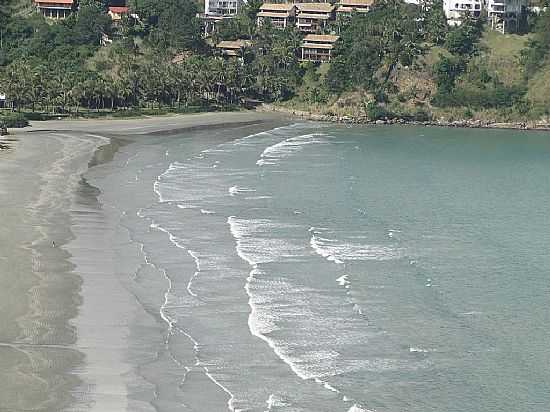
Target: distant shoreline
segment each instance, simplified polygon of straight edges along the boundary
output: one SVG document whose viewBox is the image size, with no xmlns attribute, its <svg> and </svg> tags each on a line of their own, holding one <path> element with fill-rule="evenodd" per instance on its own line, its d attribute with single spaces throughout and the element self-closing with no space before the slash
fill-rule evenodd
<svg viewBox="0 0 550 412">
<path fill-rule="evenodd" d="M 497 129 L 502 130 L 537 131 L 550 131 L 550 123 L 542 123 L 533 121 L 519 122 L 493 122 L 467 119 L 463 120 L 448 121 L 444 120 L 418 121 L 397 118 L 382 120 L 370 120 L 363 117 L 329 115 L 300 110 L 294 110 L 268 104 L 265 104 L 257 109 L 261 112 L 271 112 L 285 114 L 299 119 L 334 123 L 348 125 L 362 125 L 381 126 L 392 125 L 415 126 L 430 127 L 453 128 Z"/>
</svg>

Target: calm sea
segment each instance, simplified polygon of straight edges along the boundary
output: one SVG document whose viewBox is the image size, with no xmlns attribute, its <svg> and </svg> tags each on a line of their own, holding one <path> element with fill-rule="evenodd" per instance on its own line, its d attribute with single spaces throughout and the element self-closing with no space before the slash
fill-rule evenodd
<svg viewBox="0 0 550 412">
<path fill-rule="evenodd" d="M 140 248 L 145 264 L 127 282 L 139 300 L 168 329 L 156 366 L 141 374 L 157 388 L 154 403 L 159 410 L 453 412 L 548 411 L 550 407 L 550 218 L 550 136 L 543 134 L 500 131 L 385 127 L 346 128 L 314 123 L 298 123 L 259 133 L 217 130 L 146 140 L 122 148 L 116 159 L 89 179 L 104 192 L 102 201 L 122 210 L 122 222 Z M 120 181 L 117 190 L 105 188 L 115 173 Z"/>
</svg>

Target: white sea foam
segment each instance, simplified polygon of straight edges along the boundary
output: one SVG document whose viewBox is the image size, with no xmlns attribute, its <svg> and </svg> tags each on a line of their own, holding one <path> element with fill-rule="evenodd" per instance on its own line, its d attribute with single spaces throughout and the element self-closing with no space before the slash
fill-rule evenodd
<svg viewBox="0 0 550 412">
<path fill-rule="evenodd" d="M 265 302 L 266 297 L 259 297 L 257 293 L 252 292 L 254 288 L 259 288 L 270 293 L 281 294 L 289 285 L 282 281 L 277 284 L 270 284 L 270 288 L 263 289 L 257 277 L 264 273 L 258 268 L 258 264 L 270 262 L 277 256 L 287 254 L 261 247 L 261 240 L 254 237 L 257 233 L 278 225 L 266 219 L 246 220 L 232 216 L 227 219 L 231 232 L 237 243 L 236 249 L 239 256 L 252 267 L 245 285 L 245 290 L 249 298 L 250 313 L 248 323 L 251 334 L 261 339 L 267 343 L 281 360 L 285 362 L 297 376 L 304 380 L 315 378 L 315 376 L 308 374 L 306 369 L 300 367 L 301 359 L 294 359 L 279 346 L 267 335 L 276 329 L 273 314 L 268 311 L 260 311 L 259 307 Z"/>
<path fill-rule="evenodd" d="M 339 285 L 344 287 L 350 284 L 351 283 L 348 279 L 349 275 L 343 275 L 336 280 Z"/>
<path fill-rule="evenodd" d="M 290 138 L 266 148 L 260 156 L 260 159 L 255 163 L 259 166 L 272 165 L 276 165 L 284 158 L 303 150 L 305 145 L 316 144 L 322 144 L 328 141 L 324 138 L 326 135 L 322 133 L 313 133 Z"/>
<path fill-rule="evenodd" d="M 200 261 L 198 253 L 191 250 L 187 250 L 188 254 L 194 259 L 196 267 L 196 270 L 193 275 L 188 282 L 187 287 L 186 287 L 189 294 L 194 297 L 198 297 L 198 296 L 192 289 L 192 285 L 193 281 L 197 278 L 199 274 L 201 269 L 200 265 Z"/>
<path fill-rule="evenodd" d="M 165 270 L 155 265 L 144 252 L 142 247 L 142 251 L 146 263 L 162 273 L 167 282 L 167 288 L 164 294 L 164 301 L 159 310 L 160 317 L 165 321 L 168 327 L 168 333 L 164 345 L 168 345 L 170 338 L 174 333 L 175 328 L 192 342 L 195 355 L 195 365 L 203 369 L 206 376 L 216 385 L 228 395 L 228 399 L 227 403 L 229 411 L 235 411 L 234 403 L 236 398 L 232 392 L 212 375 L 207 365 L 202 364 L 198 356 L 199 348 L 199 342 L 194 339 L 191 335 L 184 330 L 176 327 L 176 319 L 171 317 L 168 312 L 168 308 L 172 306 L 169 301 L 172 294 L 173 286 L 173 282 Z M 164 228 L 157 224 L 149 218 L 151 227 L 161 231 L 169 235 L 170 241 L 178 247 L 184 248 L 179 239 Z M 195 259 L 197 269 L 196 276 L 200 271 L 200 262 L 198 254 L 188 249 L 188 253 Z M 188 290 L 191 295 L 196 296 L 190 288 L 191 280 L 188 284 Z M 138 210 L 137 215 L 140 217 L 144 217 L 142 210 Z M 185 367 L 186 372 L 190 371 L 189 367 Z M 181 363 L 175 359 L 182 367 Z"/>
<path fill-rule="evenodd" d="M 243 187 L 235 186 L 233 186 L 228 189 L 229 194 L 233 196 L 243 193 L 252 193 L 257 191 L 254 189 Z"/>
<path fill-rule="evenodd" d="M 460 315 L 465 316 L 473 316 L 482 315 L 483 312 L 479 311 L 468 311 L 470 312 L 466 312 L 460 313 Z"/>
<path fill-rule="evenodd" d="M 232 216 L 227 219 L 231 232 L 237 243 L 237 251 L 240 257 L 252 266 L 263 263 L 273 262 L 283 258 L 287 259 L 297 258 L 303 255 L 306 251 L 303 245 L 295 243 L 281 238 L 274 237 L 270 234 L 276 230 L 294 228 L 298 226 L 276 223 L 268 219 L 242 219 Z"/>
<path fill-rule="evenodd" d="M 224 173 L 212 168 L 210 164 L 204 160 L 198 159 L 190 159 L 188 163 L 184 164 L 176 162 L 172 163 L 163 173 L 159 175 L 154 183 L 154 190 L 158 197 L 160 203 L 176 202 L 186 205 L 200 205 L 201 202 L 209 198 L 217 198 L 226 193 L 227 189 L 225 178 L 228 172 Z"/>
<path fill-rule="evenodd" d="M 264 412 L 269 412 L 273 410 L 274 407 L 283 407 L 288 406 L 288 403 L 281 397 L 277 395 L 273 394 L 271 394 L 266 402 L 267 406 L 267 410 Z"/>
<path fill-rule="evenodd" d="M 374 412 L 374 411 L 362 408 L 356 404 L 355 404 L 347 411 L 350 412 Z"/>
<path fill-rule="evenodd" d="M 332 392 L 336 393 L 340 393 L 340 391 L 328 383 L 318 378 L 314 378 L 316 382 Z"/>
<path fill-rule="evenodd" d="M 425 349 L 420 347 L 415 347 L 411 346 L 410 348 L 409 346 L 409 352 L 414 353 L 427 353 L 431 351 L 429 349 Z"/>
<path fill-rule="evenodd" d="M 155 220 L 150 219 L 151 223 L 150 224 L 150 228 L 158 230 L 167 234 L 169 237 L 170 242 L 176 246 L 177 247 L 183 249 L 185 249 L 184 241 L 171 233 L 171 232 L 158 224 L 153 221 Z"/>
<path fill-rule="evenodd" d="M 205 209 L 200 209 L 200 212 L 203 214 L 207 215 L 211 214 L 215 214 L 216 212 Z"/>
<path fill-rule="evenodd" d="M 330 261 L 338 264 L 342 264 L 346 261 L 377 260 L 379 261 L 397 259 L 401 256 L 400 251 L 390 246 L 365 244 L 356 242 L 356 240 L 364 239 L 364 236 L 347 236 L 351 241 L 341 241 L 337 239 L 328 237 L 331 233 L 325 234 L 328 230 L 320 228 L 311 228 L 312 235 L 309 243 L 316 253 Z"/>
<path fill-rule="evenodd" d="M 249 298 L 250 312 L 248 322 L 250 333 L 268 344 L 279 358 L 284 361 L 297 376 L 304 380 L 313 380 L 331 392 L 340 393 L 339 389 L 329 383 L 328 378 L 337 374 L 360 369 L 366 366 L 361 362 L 344 360 L 339 352 L 318 341 L 313 345 L 308 346 L 306 350 L 298 349 L 291 343 L 272 338 L 272 332 L 278 330 L 278 321 L 283 320 L 295 322 L 300 319 L 308 318 L 308 325 L 316 331 L 327 327 L 327 320 L 316 318 L 313 312 L 309 313 L 311 304 L 322 305 L 332 304 L 332 299 L 327 298 L 327 303 L 313 303 L 312 297 L 320 296 L 317 291 L 293 285 L 284 279 L 271 277 L 260 268 L 262 264 L 277 261 L 284 261 L 305 253 L 306 247 L 289 246 L 281 239 L 273 239 L 274 230 L 296 228 L 294 225 L 276 223 L 267 219 L 241 219 L 230 216 L 228 223 L 237 245 L 237 254 L 252 267 L 245 285 L 245 290 Z M 364 340 L 364 329 L 357 329 L 357 336 L 349 331 L 341 335 L 342 343 L 357 342 Z M 338 343 L 340 337 L 327 337 L 332 344 Z M 293 303 L 281 305 L 282 299 Z M 339 318 L 333 320 L 339 323 Z M 301 329 L 297 324 L 297 330 Z"/>
</svg>

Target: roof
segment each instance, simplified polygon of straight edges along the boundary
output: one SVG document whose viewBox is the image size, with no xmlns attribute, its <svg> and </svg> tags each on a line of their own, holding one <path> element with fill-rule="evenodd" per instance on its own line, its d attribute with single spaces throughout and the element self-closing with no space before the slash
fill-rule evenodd
<svg viewBox="0 0 550 412">
<path fill-rule="evenodd" d="M 298 3 L 300 4 L 296 4 L 300 12 L 321 12 L 328 13 L 332 12 L 335 8 L 335 6 L 329 3 Z"/>
<path fill-rule="evenodd" d="M 216 46 L 216 48 L 221 49 L 238 49 L 252 45 L 251 44 L 251 42 L 247 40 L 236 40 L 232 41 L 220 41 Z"/>
<path fill-rule="evenodd" d="M 128 13 L 128 7 L 123 7 L 111 6 L 108 8 L 110 13 L 123 14 Z"/>
<path fill-rule="evenodd" d="M 308 18 L 311 19 L 323 20 L 327 20 L 331 17 L 326 15 L 320 14 L 302 13 L 301 12 L 298 16 L 298 19 Z"/>
<path fill-rule="evenodd" d="M 335 43 L 339 38 L 339 36 L 333 35 L 325 35 L 309 34 L 304 37 L 304 42 L 316 42 Z"/>
<path fill-rule="evenodd" d="M 72 0 L 34 0 L 35 3 L 57 4 L 64 4 L 71 5 L 75 2 Z"/>
<path fill-rule="evenodd" d="M 368 7 L 363 8 L 359 8 L 348 6 L 340 6 L 336 11 L 340 13 L 350 13 L 355 12 L 362 13 L 369 12 Z"/>
<path fill-rule="evenodd" d="M 257 13 L 258 18 L 259 17 L 266 17 L 275 18 L 279 17 L 280 18 L 289 17 L 291 13 L 287 12 L 282 13 L 270 12 L 261 11 Z"/>
<path fill-rule="evenodd" d="M 338 4 L 342 6 L 357 7 L 368 7 L 373 5 L 374 4 L 374 0 L 340 0 Z"/>
<path fill-rule="evenodd" d="M 334 48 L 334 46 L 333 44 L 313 43 L 303 43 L 301 47 L 305 49 L 326 49 L 330 50 Z"/>
<path fill-rule="evenodd" d="M 291 11 L 295 6 L 294 4 L 290 3 L 264 3 L 260 8 L 260 10 L 272 10 L 287 11 Z"/>
</svg>

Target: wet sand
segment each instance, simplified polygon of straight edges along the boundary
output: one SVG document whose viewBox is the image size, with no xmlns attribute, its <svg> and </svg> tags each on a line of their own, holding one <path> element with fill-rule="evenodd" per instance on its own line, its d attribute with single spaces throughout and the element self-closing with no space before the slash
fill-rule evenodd
<svg viewBox="0 0 550 412">
<path fill-rule="evenodd" d="M 120 213 L 109 213 L 99 199 L 99 191 L 83 177 L 90 166 L 98 166 L 111 160 L 118 149 L 136 139 L 146 139 L 209 127 L 237 129 L 257 125 L 280 118 L 277 114 L 221 113 L 125 120 L 61 121 L 42 122 L 14 133 L 10 149 L 0 151 L 0 218 L 3 222 L 0 231 L 0 411 L 88 411 L 155 410 L 154 400 L 159 389 L 147 379 L 148 372 L 158 374 L 159 368 L 148 370 L 148 363 L 163 363 L 162 347 L 166 326 L 155 312 L 156 299 L 162 299 L 163 284 L 146 285 L 153 299 L 149 306 L 139 302 L 126 284 L 127 274 L 138 272 L 141 263 L 138 245 L 132 243 L 120 222 Z M 224 395 L 212 393 L 212 402 L 218 406 Z M 208 391 L 208 383 L 197 380 L 197 387 Z M 167 368 L 166 379 L 179 379 Z"/>
</svg>

